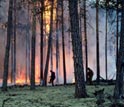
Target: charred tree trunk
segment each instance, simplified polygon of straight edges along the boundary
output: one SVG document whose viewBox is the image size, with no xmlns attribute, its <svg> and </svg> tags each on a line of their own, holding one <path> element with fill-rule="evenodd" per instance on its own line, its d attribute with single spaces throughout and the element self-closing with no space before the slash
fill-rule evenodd
<svg viewBox="0 0 124 107">
<path fill-rule="evenodd" d="M 84 73 L 83 63 L 82 56 L 82 44 L 81 35 L 79 35 L 79 27 L 78 12 L 78 1 L 76 0 L 69 0 L 69 9 L 70 15 L 71 31 L 72 43 L 73 53 L 74 65 L 75 81 L 75 97 L 78 98 L 86 97 L 87 96 L 85 84 Z"/>
<path fill-rule="evenodd" d="M 50 52 L 51 46 L 52 30 L 54 28 L 52 27 L 53 23 L 53 10 L 54 0 L 51 0 L 51 9 L 50 22 L 50 31 L 48 39 L 48 45 L 47 54 L 45 67 L 44 76 L 44 84 L 42 85 L 46 86 L 47 84 L 47 78 L 49 65 Z"/>
<path fill-rule="evenodd" d="M 65 40 L 64 35 L 65 37 L 64 32 L 64 11 L 63 4 L 63 0 L 61 0 L 61 6 L 62 14 L 61 18 L 62 32 L 62 50 L 63 54 L 62 52 L 63 56 L 63 67 L 64 81 L 64 85 L 66 85 L 67 84 L 66 79 L 66 66 L 65 53 L 65 42 L 64 44 Z"/>
<path fill-rule="evenodd" d="M 100 61 L 99 56 L 99 14 L 98 16 L 99 12 L 99 0 L 96 0 L 96 59 L 97 73 L 97 84 L 101 83 L 100 82 L 100 62 L 99 59 Z"/>
<path fill-rule="evenodd" d="M 40 40 L 41 38 L 40 49 L 40 81 L 42 85 L 43 77 L 43 40 L 44 36 L 43 31 L 43 27 L 44 23 L 43 25 L 43 20 L 44 6 L 44 0 L 41 0 L 41 21 L 40 25 L 41 29 L 40 27 L 41 33 L 40 37 L 41 36 Z"/>
<path fill-rule="evenodd" d="M 7 41 L 5 53 L 4 63 L 4 67 L 3 80 L 2 87 L 2 91 L 7 91 L 7 86 L 8 74 L 9 60 L 9 54 L 10 50 L 11 38 L 13 31 L 12 32 L 13 28 L 13 22 L 12 24 L 13 19 L 12 17 L 13 13 L 13 0 L 9 0 L 9 5 L 8 16 L 7 31 Z"/>
<path fill-rule="evenodd" d="M 116 83 L 114 92 L 114 96 L 116 99 L 120 99 L 124 94 L 124 90 L 123 85 L 124 79 L 123 75 L 124 77 L 124 1 L 122 0 L 121 3 L 122 3 L 121 16 L 121 31 L 120 40 L 120 44 L 118 56 L 118 61 L 117 66 L 118 64 L 118 69 L 116 79 Z"/>
<path fill-rule="evenodd" d="M 33 90 L 35 89 L 35 51 L 36 37 L 36 19 L 35 12 L 36 14 L 35 10 L 35 6 L 34 5 L 33 14 L 33 18 L 32 31 L 32 38 L 31 45 L 32 43 L 31 54 L 31 84 L 30 89 Z"/>
</svg>

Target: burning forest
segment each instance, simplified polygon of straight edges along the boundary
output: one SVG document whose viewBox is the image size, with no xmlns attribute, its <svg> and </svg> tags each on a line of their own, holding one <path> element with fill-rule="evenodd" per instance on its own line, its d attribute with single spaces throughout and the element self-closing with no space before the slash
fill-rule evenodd
<svg viewBox="0 0 124 107">
<path fill-rule="evenodd" d="M 20 84 L 30 83 L 31 61 L 31 49 L 32 23 L 33 19 L 32 18 L 33 12 L 32 14 L 33 4 L 29 1 L 23 1 L 19 0 L 21 1 L 16 2 L 16 7 L 15 5 L 16 10 L 14 10 L 13 15 L 16 14 L 13 20 L 14 21 L 16 21 L 16 41 L 14 45 L 14 38 L 12 35 L 11 43 L 9 67 L 9 71 L 8 82 L 11 83 L 12 81 L 12 77 L 16 79 L 15 83 Z M 64 37 L 65 63 L 67 75 L 67 79 L 68 83 L 73 83 L 74 81 L 74 77 L 73 56 L 71 42 L 70 22 L 68 6 L 66 1 L 63 2 L 63 10 L 62 10 L 61 5 L 61 3 L 56 4 L 58 3 L 54 0 L 53 15 L 52 34 L 51 32 L 52 38 L 51 53 L 49 59 L 50 59 L 49 64 L 49 70 L 52 69 L 56 72 L 57 76 L 57 78 L 60 84 L 63 83 L 63 53 L 62 22 L 62 11 L 63 11 L 63 21 L 64 19 L 63 28 L 63 32 L 65 36 Z M 35 73 L 36 71 L 35 78 L 37 83 L 40 83 L 41 62 L 40 60 L 42 56 L 43 58 L 43 72 L 45 68 L 45 66 L 48 42 L 48 38 L 50 33 L 50 10 L 51 6 L 50 2 L 46 0 L 44 3 L 43 19 L 41 21 L 41 3 L 38 1 L 34 4 L 36 8 L 36 42 Z M 95 18 L 95 8 L 91 9 L 92 8 L 86 8 L 88 9 L 87 20 L 88 21 L 87 28 L 88 26 L 87 39 L 88 39 L 87 44 L 88 57 L 89 57 L 87 62 L 89 67 L 93 69 L 95 75 L 96 75 L 96 56 L 95 31 L 95 22 L 94 24 Z M 7 10 L 9 9 L 4 10 L 4 6 L 8 7 L 9 4 L 8 1 L 1 1 L 1 31 L 0 29 L 1 34 L 0 38 L 1 42 L 1 63 L 0 61 L 1 67 L 0 66 L 1 76 L 1 83 L 2 81 L 2 77 L 4 69 L 4 58 L 6 41 L 7 19 Z M 116 69 L 115 65 L 116 57 L 115 58 L 116 50 L 115 51 L 116 43 L 116 37 L 113 37 L 115 32 L 111 31 L 112 32 L 109 32 L 112 36 L 108 37 L 108 49 L 108 59 L 107 63 L 109 67 L 107 68 L 109 72 L 108 73 L 108 79 L 115 79 L 115 73 Z M 105 25 L 105 14 L 104 10 L 100 10 L 99 20 L 100 20 L 99 29 L 102 31 L 99 33 L 100 37 L 100 67 L 101 75 L 104 79 L 106 77 L 105 70 L 105 50 L 102 49 L 105 48 L 105 37 L 102 35 L 105 35 L 105 29 L 103 25 Z M 81 16 L 81 24 L 80 29 L 81 27 L 82 43 L 82 48 L 84 49 L 83 53 L 84 65 L 85 67 L 86 66 L 85 43 L 85 34 L 83 30 L 84 28 L 83 16 Z M 42 43 L 43 47 L 42 52 L 43 50 L 43 57 L 41 54 L 41 22 L 43 25 L 43 36 L 42 40 L 43 39 Z M 79 14 L 82 15 L 83 10 L 83 3 L 79 3 Z M 15 54 L 16 59 L 15 60 L 16 64 L 14 65 L 14 51 L 14 46 L 15 44 L 16 46 L 16 56 Z M 15 65 L 15 71 L 12 70 Z M 12 72 L 16 73 L 12 75 Z M 113 27 L 109 25 L 108 23 L 108 26 Z M 96 77 L 96 76 L 95 77 L 94 75 L 94 80 Z M 104 12 L 104 14 L 100 13 Z M 13 28 L 14 30 L 14 26 L 13 24 Z"/>
<path fill-rule="evenodd" d="M 49 80 L 51 81 L 53 86 L 56 85 L 60 85 L 75 84 L 75 97 L 78 98 L 87 97 L 86 84 L 95 85 L 99 85 L 103 82 L 108 82 L 110 81 L 115 83 L 114 97 L 117 98 L 123 97 L 122 91 L 123 89 L 123 58 L 124 54 L 123 41 L 123 32 L 124 11 L 123 0 L 115 0 L 111 1 L 105 0 L 17 0 L 0 0 L 0 83 L 3 91 L 6 91 L 8 86 L 21 85 L 29 85 L 31 90 L 34 90 L 36 85 L 45 86 L 50 86 Z M 53 71 L 55 73 L 53 78 L 55 79 L 51 80 Z M 91 71 L 93 73 L 88 73 Z"/>
</svg>

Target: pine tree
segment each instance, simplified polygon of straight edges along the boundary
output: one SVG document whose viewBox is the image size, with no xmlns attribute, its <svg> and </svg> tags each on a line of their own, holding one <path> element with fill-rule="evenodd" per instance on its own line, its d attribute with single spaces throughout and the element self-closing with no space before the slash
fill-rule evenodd
<svg viewBox="0 0 124 107">
<path fill-rule="evenodd" d="M 106 17 L 105 21 L 106 19 L 105 26 L 105 69 L 106 73 L 105 71 L 106 75 L 106 81 L 108 79 L 108 75 L 107 66 L 108 68 L 107 63 L 107 57 L 108 59 L 107 54 L 107 41 L 108 27 L 107 23 L 108 19 L 108 0 L 106 0 L 106 4 L 105 2 L 106 8 Z"/>
<path fill-rule="evenodd" d="M 65 81 L 67 81 L 66 78 L 66 64 L 65 51 L 65 42 L 64 44 L 65 40 L 65 39 L 64 35 L 65 37 L 64 32 L 64 10 L 63 5 L 64 7 L 63 2 L 63 0 L 61 0 L 61 10 L 62 12 L 61 19 L 62 33 L 62 48 L 63 62 L 63 68 L 64 80 L 64 84 L 65 86 L 67 82 Z"/>
<path fill-rule="evenodd" d="M 12 32 L 13 28 L 13 22 L 12 24 L 13 19 L 12 14 L 13 16 L 13 0 L 9 0 L 9 5 L 8 16 L 7 31 L 7 41 L 5 53 L 4 63 L 4 67 L 3 80 L 2 87 L 2 91 L 7 91 L 7 86 L 8 74 L 9 60 L 9 54 L 10 50 L 11 38 L 13 31 Z"/>
<path fill-rule="evenodd" d="M 36 14 L 35 4 L 32 6 L 34 6 L 33 9 L 33 17 L 32 22 L 33 20 L 32 29 L 32 36 L 31 45 L 32 43 L 31 52 L 31 81 L 30 79 L 31 84 L 30 89 L 33 90 L 35 89 L 35 51 L 36 37 L 36 18 L 35 14 Z"/>
<path fill-rule="evenodd" d="M 78 15 L 78 1 L 76 0 L 69 0 L 69 9 L 70 15 L 71 31 L 72 45 L 73 51 L 73 55 L 74 65 L 75 81 L 75 97 L 78 98 L 86 97 L 87 96 L 85 84 L 84 73 L 83 63 L 82 56 L 82 44 L 81 35 L 79 33 L 79 22 L 78 18 L 79 20 Z"/>
<path fill-rule="evenodd" d="M 99 0 L 96 0 L 96 60 L 97 74 L 97 84 L 99 84 L 100 80 L 100 63 L 99 59 L 100 61 L 99 56 Z"/>
<path fill-rule="evenodd" d="M 124 76 L 123 78 L 124 72 L 124 0 L 122 0 L 121 3 L 122 7 L 121 5 L 121 29 L 120 33 L 121 31 L 120 40 L 119 44 L 120 42 L 120 44 L 118 56 L 117 68 L 118 72 L 117 70 L 116 80 L 116 83 L 114 92 L 114 96 L 116 99 L 120 99 L 124 94 L 124 90 L 123 85 L 124 87 L 123 80 Z"/>
<path fill-rule="evenodd" d="M 50 30 L 48 40 L 48 46 L 46 60 L 45 68 L 44 75 L 44 84 L 42 85 L 46 86 L 47 84 L 47 77 L 48 73 L 49 61 L 50 56 L 51 42 L 52 35 L 53 23 L 53 10 L 54 0 L 51 0 L 51 8 L 50 13 L 51 11 L 50 20 Z"/>
<path fill-rule="evenodd" d="M 86 62 L 86 68 L 85 66 L 86 70 L 86 82 L 87 80 L 87 75 L 88 61 L 88 52 L 87 39 L 87 20 L 86 7 L 86 0 L 84 0 L 83 6 L 84 4 L 83 8 L 84 6 L 84 30 L 85 44 L 85 58 L 86 56 L 85 61 L 86 59 L 85 64 Z"/>
<path fill-rule="evenodd" d="M 61 0 L 57 0 L 56 14 L 56 83 L 59 83 L 59 77 L 58 79 L 59 75 L 59 33 L 58 35 L 59 29 L 59 14 L 58 16 L 59 10 L 58 12 L 59 6 L 59 1 Z"/>
<path fill-rule="evenodd" d="M 42 83 L 43 77 L 43 40 L 44 36 L 43 31 L 43 24 L 44 26 L 43 21 L 44 7 L 44 0 L 39 1 L 41 2 L 41 20 L 40 27 L 41 33 L 40 37 L 41 35 L 40 40 L 41 40 L 40 43 L 40 80 Z"/>
</svg>

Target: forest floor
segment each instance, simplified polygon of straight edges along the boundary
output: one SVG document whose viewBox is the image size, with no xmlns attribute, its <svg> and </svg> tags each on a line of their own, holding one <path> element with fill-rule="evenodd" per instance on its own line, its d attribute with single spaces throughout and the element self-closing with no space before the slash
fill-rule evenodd
<svg viewBox="0 0 124 107">
<path fill-rule="evenodd" d="M 15 87 L 9 88 L 7 92 L 4 92 L 0 91 L 0 107 L 98 107 L 96 103 L 97 102 L 97 98 L 94 94 L 95 91 L 100 90 L 104 88 L 104 98 L 105 102 L 103 104 L 104 106 L 102 107 L 110 107 L 111 103 L 115 100 L 112 100 L 111 95 L 113 94 L 114 86 L 112 85 L 107 85 L 97 86 L 91 85 L 93 86 L 86 86 L 87 92 L 89 96 L 88 98 L 84 98 L 78 99 L 74 98 L 75 85 L 69 85 L 65 86 L 56 86 L 52 87 L 52 86 L 45 87 L 37 86 L 35 91 L 31 91 L 29 86 L 21 87 Z"/>
</svg>

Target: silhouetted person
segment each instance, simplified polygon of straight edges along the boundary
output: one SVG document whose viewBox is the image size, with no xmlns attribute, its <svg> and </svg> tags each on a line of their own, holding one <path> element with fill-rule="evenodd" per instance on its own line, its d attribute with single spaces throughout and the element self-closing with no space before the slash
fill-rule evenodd
<svg viewBox="0 0 124 107">
<path fill-rule="evenodd" d="M 92 84 L 93 72 L 90 68 L 87 68 L 87 82 L 90 84 Z"/>
<path fill-rule="evenodd" d="M 52 86 L 54 86 L 55 74 L 55 72 L 51 71 L 53 70 L 50 70 L 51 74 L 50 78 L 50 82 L 48 83 L 52 83 Z"/>
</svg>

